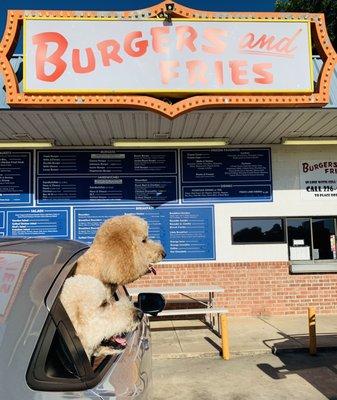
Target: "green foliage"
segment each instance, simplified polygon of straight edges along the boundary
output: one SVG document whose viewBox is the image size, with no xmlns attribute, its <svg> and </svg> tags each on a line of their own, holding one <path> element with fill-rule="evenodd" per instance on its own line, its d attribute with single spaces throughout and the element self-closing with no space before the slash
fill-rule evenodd
<svg viewBox="0 0 337 400">
<path fill-rule="evenodd" d="M 275 11 L 282 12 L 299 12 L 320 13 L 324 13 L 330 40 L 337 51 L 337 0 L 276 0 L 275 7 Z"/>
</svg>

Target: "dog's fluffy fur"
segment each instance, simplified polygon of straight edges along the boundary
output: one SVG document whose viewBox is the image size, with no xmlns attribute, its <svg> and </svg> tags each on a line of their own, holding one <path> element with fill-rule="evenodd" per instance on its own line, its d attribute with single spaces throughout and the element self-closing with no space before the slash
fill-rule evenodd
<svg viewBox="0 0 337 400">
<path fill-rule="evenodd" d="M 139 321 L 136 315 L 140 312 L 126 299 L 114 303 L 111 299 L 111 285 L 123 285 L 134 281 L 151 270 L 152 264 L 161 261 L 165 255 L 164 249 L 160 244 L 148 239 L 148 226 L 146 221 L 139 217 L 131 215 L 126 215 L 112 218 L 104 222 L 97 232 L 93 243 L 86 253 L 78 259 L 75 276 L 67 279 L 63 287 L 61 295 L 61 301 L 72 322 L 89 358 L 93 355 L 107 355 L 117 352 L 109 347 L 100 346 L 101 341 L 114 335 L 134 330 Z"/>
<path fill-rule="evenodd" d="M 100 346 L 103 339 L 109 339 L 110 337 L 132 331 L 136 328 L 139 322 L 139 312 L 126 297 L 118 301 L 114 301 L 108 288 L 99 280 L 90 276 L 81 275 L 77 275 L 66 280 L 61 294 L 61 301 L 67 313 L 73 324 L 77 334 L 89 358 L 93 355 L 104 355 L 116 353 L 116 350 Z"/>
<path fill-rule="evenodd" d="M 148 272 L 152 264 L 161 261 L 165 255 L 162 245 L 153 241 L 148 239 L 148 226 L 146 221 L 139 217 L 132 215 L 125 215 L 112 218 L 104 222 L 98 230 L 92 245 L 86 253 L 80 257 L 77 263 L 76 274 L 90 275 L 98 279 L 107 284 L 120 284 L 124 285 L 134 281 Z"/>
</svg>

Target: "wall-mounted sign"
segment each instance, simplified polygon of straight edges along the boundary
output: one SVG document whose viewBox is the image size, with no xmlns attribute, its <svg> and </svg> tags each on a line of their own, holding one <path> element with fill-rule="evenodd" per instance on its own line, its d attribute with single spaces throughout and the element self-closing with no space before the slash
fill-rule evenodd
<svg viewBox="0 0 337 400">
<path fill-rule="evenodd" d="M 41 237 L 46 236 L 48 237 L 70 239 L 69 227 L 70 221 L 70 208 L 65 208 L 61 209 L 57 208 L 45 208 L 29 207 L 31 208 L 11 209 L 7 209 L 3 211 L 7 214 L 7 236 L 32 237 Z"/>
<path fill-rule="evenodd" d="M 215 260 L 215 241 L 214 206 L 194 206 L 190 207 L 180 206 L 173 206 L 171 207 L 161 207 L 154 209 L 150 207 L 100 208 L 86 208 L 74 207 L 74 238 L 90 244 L 95 236 L 97 229 L 105 220 L 114 216 L 126 214 L 132 214 L 137 215 L 147 220 L 149 227 L 149 236 L 153 239 L 161 242 L 163 245 L 167 254 L 166 261 L 199 260 Z"/>
<path fill-rule="evenodd" d="M 295 92 L 299 93 L 313 92 L 313 83 L 311 53 L 310 22 L 306 21 L 273 21 L 229 20 L 225 21 L 183 20 L 174 20 L 169 24 L 162 20 L 153 20 L 131 21 L 104 19 L 68 19 L 60 20 L 25 18 L 24 23 L 24 92 L 31 93 L 43 92 L 102 93 L 154 93 L 235 92 L 272 92 L 276 93 Z"/>
<path fill-rule="evenodd" d="M 301 198 L 305 200 L 337 200 L 337 159 L 333 160 L 308 160 L 299 162 L 300 189 L 301 193 Z"/>
<path fill-rule="evenodd" d="M 166 261 L 216 260 L 215 237 L 214 202 L 249 202 L 272 201 L 271 149 L 267 148 L 186 149 L 116 150 L 108 148 L 68 149 L 0 152 L 0 169 L 3 173 L 3 180 L 0 184 L 0 236 L 33 237 L 49 237 L 63 239 L 76 239 L 90 244 L 97 229 L 105 219 L 127 213 L 139 215 L 148 221 L 150 237 L 162 242 L 168 255 Z M 20 193 L 28 193 L 31 204 L 10 202 L 11 197 L 20 199 Z"/>
<path fill-rule="evenodd" d="M 214 12 L 191 9 L 176 3 L 170 3 L 175 18 L 164 20 L 167 3 L 163 2 L 145 9 L 121 12 L 111 11 L 9 10 L 6 28 L 1 44 L 0 67 L 6 88 L 6 99 L 9 107 L 106 108 L 133 108 L 150 110 L 171 118 L 192 110 L 210 108 L 251 107 L 321 107 L 329 102 L 329 89 L 337 56 L 329 40 L 325 24 L 324 14 L 298 13 L 242 13 Z M 20 35 L 22 22 L 24 26 L 24 89 L 22 91 L 10 60 Z M 312 45 L 322 58 L 322 67 L 315 84 L 312 73 L 311 58 Z"/>
<path fill-rule="evenodd" d="M 41 151 L 37 153 L 38 164 L 37 169 L 37 204 L 45 205 L 65 204 L 69 205 L 82 204 L 108 204 L 133 203 L 138 202 L 158 205 L 170 202 L 178 203 L 177 150 L 163 150 L 141 151 L 100 149 L 98 150 L 83 150 Z"/>
<path fill-rule="evenodd" d="M 38 174 L 47 176 L 62 175 L 66 174 L 71 176 L 85 174 L 129 175 L 134 176 L 146 176 L 158 174 L 163 175 L 172 174 L 176 174 L 177 170 L 177 161 L 176 150 L 157 150 L 145 151 L 101 149 L 97 150 L 75 150 L 59 150 L 45 151 L 38 152 L 37 166 Z"/>
<path fill-rule="evenodd" d="M 182 175 L 181 181 L 183 202 L 249 202 L 272 201 L 272 187 L 271 154 L 270 149 L 265 148 L 263 149 L 248 148 L 246 149 L 224 149 L 182 150 L 180 159 Z"/>
<path fill-rule="evenodd" d="M 32 178 L 33 173 L 32 169 L 33 155 L 32 151 L 17 151 L 0 151 L 0 205 L 28 205 L 32 204 Z"/>
</svg>

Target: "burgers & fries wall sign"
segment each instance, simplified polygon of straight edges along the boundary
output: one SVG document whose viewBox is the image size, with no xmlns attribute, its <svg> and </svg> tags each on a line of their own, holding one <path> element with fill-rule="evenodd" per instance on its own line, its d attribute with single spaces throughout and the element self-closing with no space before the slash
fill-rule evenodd
<svg viewBox="0 0 337 400">
<path fill-rule="evenodd" d="M 323 14 L 234 13 L 211 13 L 189 9 L 173 3 L 162 3 L 157 6 L 132 12 L 114 13 L 51 11 L 10 11 L 5 34 L 0 47 L 0 65 L 5 76 L 8 103 L 13 106 L 42 106 L 46 104 L 55 107 L 131 107 L 151 109 L 171 117 L 195 108 L 215 107 L 254 106 L 261 104 L 268 106 L 310 105 L 321 106 L 328 102 L 329 85 L 336 57 L 326 33 Z M 10 65 L 9 60 L 21 24 L 24 30 L 24 91 L 19 92 L 15 75 Z M 312 65 L 312 37 L 325 62 L 318 82 L 315 86 Z M 163 98 L 179 98 L 171 104 Z M 165 14 L 169 4 L 171 12 Z"/>
</svg>

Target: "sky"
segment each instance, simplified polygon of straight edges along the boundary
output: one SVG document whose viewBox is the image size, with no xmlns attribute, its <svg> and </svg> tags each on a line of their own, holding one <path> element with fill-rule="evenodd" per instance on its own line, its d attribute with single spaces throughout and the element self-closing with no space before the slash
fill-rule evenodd
<svg viewBox="0 0 337 400">
<path fill-rule="evenodd" d="M 76 10 L 99 10 L 103 11 L 108 10 L 130 10 L 144 8 L 158 3 L 162 0 L 117 0 L 113 1 L 101 0 L 81 0 L 56 0 L 0 0 L 0 31 L 2 37 L 6 19 L 6 14 L 8 9 L 53 9 Z M 210 11 L 273 11 L 275 0 L 215 0 L 211 1 L 191 0 L 179 0 L 178 3 L 197 9 L 206 9 Z"/>
</svg>

